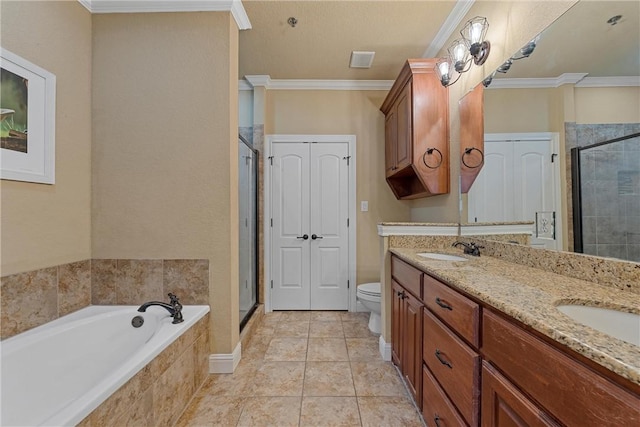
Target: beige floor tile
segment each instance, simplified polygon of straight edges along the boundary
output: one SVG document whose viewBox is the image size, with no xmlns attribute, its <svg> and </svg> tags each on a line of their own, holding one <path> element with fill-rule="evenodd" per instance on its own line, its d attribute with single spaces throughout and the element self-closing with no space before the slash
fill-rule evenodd
<svg viewBox="0 0 640 427">
<path fill-rule="evenodd" d="M 241 355 L 243 360 L 248 359 L 263 359 L 266 352 L 272 339 L 272 336 L 260 336 L 254 335 L 251 339 L 249 343 L 246 347 L 242 347 Z"/>
<path fill-rule="evenodd" d="M 307 362 L 306 366 L 303 391 L 303 396 L 355 396 L 355 391 L 351 374 L 351 370 L 349 362 Z"/>
<path fill-rule="evenodd" d="M 278 322 L 275 330 L 274 337 L 288 337 L 307 338 L 308 336 L 310 324 L 308 320 L 292 320 L 290 321 L 284 321 Z"/>
<path fill-rule="evenodd" d="M 198 394 L 193 400 L 188 408 L 178 421 L 176 427 L 212 427 L 235 426 L 238 422 L 244 403 L 244 398 L 238 397 L 218 396 L 202 394 Z"/>
<path fill-rule="evenodd" d="M 378 362 L 366 361 L 368 362 L 361 361 L 357 362 L 351 362 L 352 374 L 357 396 L 385 396 L 389 397 L 402 396 L 407 396 L 404 386 L 394 366 L 389 362 L 380 361 Z"/>
<path fill-rule="evenodd" d="M 307 361 L 349 361 L 345 339 L 341 338 L 309 338 L 307 354 Z"/>
<path fill-rule="evenodd" d="M 272 323 L 263 323 L 259 325 L 258 325 L 253 334 L 253 337 L 258 336 L 272 336 L 275 334 L 276 328 L 279 322 L 274 322 Z"/>
<path fill-rule="evenodd" d="M 265 362 L 256 373 L 251 386 L 251 394 L 255 396 L 301 396 L 302 394 L 305 366 L 305 362 Z"/>
<path fill-rule="evenodd" d="M 289 426 L 296 427 L 299 425 L 301 402 L 301 397 L 259 397 L 247 399 L 237 426 L 276 427 L 285 427 Z"/>
<path fill-rule="evenodd" d="M 294 338 L 287 337 L 283 338 L 272 338 L 264 356 L 264 360 L 269 361 L 305 361 L 307 356 L 307 347 L 308 343 L 306 338 Z"/>
<path fill-rule="evenodd" d="M 271 312 L 269 313 L 265 313 L 262 319 L 262 323 L 265 324 L 269 324 L 281 321 L 283 316 L 284 312 Z"/>
<path fill-rule="evenodd" d="M 305 396 L 302 400 L 302 405 L 300 423 L 300 427 L 361 427 L 360 416 L 356 397 L 309 397 Z"/>
<path fill-rule="evenodd" d="M 367 338 L 347 338 L 346 342 L 349 358 L 352 361 L 383 361 L 379 351 L 379 343 L 377 338 L 373 337 Z"/>
<path fill-rule="evenodd" d="M 370 315 L 370 313 L 368 312 L 342 312 L 341 315 L 341 319 L 344 323 L 346 321 L 350 322 L 353 322 L 368 323 Z"/>
<path fill-rule="evenodd" d="M 224 396 L 243 396 L 248 394 L 247 388 L 252 384 L 259 365 L 241 361 L 233 374 L 211 374 L 205 382 L 199 394 L 204 394 Z"/>
<path fill-rule="evenodd" d="M 350 338 L 365 338 L 374 337 L 378 338 L 379 336 L 371 332 L 368 327 L 368 322 L 348 321 L 343 321 L 342 324 L 345 337 Z"/>
<path fill-rule="evenodd" d="M 342 313 L 345 312 L 337 311 L 311 311 L 311 321 L 341 321 Z"/>
<path fill-rule="evenodd" d="M 309 337 L 336 337 L 343 338 L 344 336 L 343 327 L 341 321 L 312 321 L 310 324 Z"/>
<path fill-rule="evenodd" d="M 310 317 L 311 313 L 310 311 L 285 311 L 281 313 L 281 317 L 280 322 L 302 321 L 310 321 Z"/>
<path fill-rule="evenodd" d="M 411 402 L 408 397 L 403 398 L 397 397 L 357 397 L 358 403 L 362 420 L 362 427 L 422 427 L 423 425 L 419 414 Z"/>
</svg>

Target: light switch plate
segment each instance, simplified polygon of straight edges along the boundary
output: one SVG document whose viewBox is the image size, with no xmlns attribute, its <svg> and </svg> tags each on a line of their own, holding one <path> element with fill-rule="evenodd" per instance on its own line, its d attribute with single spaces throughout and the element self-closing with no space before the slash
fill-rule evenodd
<svg viewBox="0 0 640 427">
<path fill-rule="evenodd" d="M 363 212 L 367 212 L 368 210 L 368 201 L 361 201 L 361 211 Z"/>
</svg>

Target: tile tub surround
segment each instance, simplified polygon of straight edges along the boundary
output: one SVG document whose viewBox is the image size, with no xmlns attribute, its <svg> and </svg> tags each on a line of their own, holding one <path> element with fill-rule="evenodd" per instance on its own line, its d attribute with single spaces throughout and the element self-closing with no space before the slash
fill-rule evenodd
<svg viewBox="0 0 640 427">
<path fill-rule="evenodd" d="M 233 374 L 211 374 L 178 422 L 179 427 L 213 425 L 232 426 L 387 426 L 423 427 L 420 415 L 414 406 L 397 371 L 390 362 L 382 361 L 377 351 L 378 337 L 367 330 L 368 313 L 328 312 L 267 312 L 247 346 L 243 348 L 243 358 Z M 287 326 L 296 323 L 296 333 L 290 332 Z M 282 348 L 284 341 L 292 345 Z"/>
<path fill-rule="evenodd" d="M 544 335 L 566 346 L 581 355 L 640 386 L 640 347 L 621 341 L 576 322 L 556 309 L 556 305 L 570 303 L 622 309 L 640 313 L 640 294 L 571 277 L 507 261 L 491 256 L 474 257 L 454 251 L 449 252 L 469 259 L 465 262 L 454 262 L 430 260 L 417 256 L 417 252 L 427 252 L 428 248 L 415 249 L 391 248 L 390 252 L 407 262 L 494 308 L 512 317 Z M 640 265 L 635 264 L 636 283 L 640 278 Z"/>
<path fill-rule="evenodd" d="M 172 292 L 179 296 L 183 305 L 208 305 L 209 297 L 208 260 L 175 259 L 171 260 L 105 260 L 95 259 L 81 261 L 7 276 L 0 278 L 0 337 L 4 339 L 48 322 L 92 304 L 97 305 L 134 305 L 151 300 L 167 300 L 167 293 Z"/>
<path fill-rule="evenodd" d="M 209 321 L 208 313 L 105 401 L 80 423 L 80 427 L 116 427 L 128 425 L 174 425 L 195 394 L 208 377 Z"/>
</svg>

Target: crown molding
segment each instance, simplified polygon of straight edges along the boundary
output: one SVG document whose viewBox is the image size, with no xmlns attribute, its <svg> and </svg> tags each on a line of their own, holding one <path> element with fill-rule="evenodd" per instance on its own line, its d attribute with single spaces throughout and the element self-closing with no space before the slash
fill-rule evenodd
<svg viewBox="0 0 640 427">
<path fill-rule="evenodd" d="M 640 76 L 617 76 L 613 77 L 587 77 L 582 80 L 576 84 L 576 87 L 635 87 L 640 86 Z"/>
<path fill-rule="evenodd" d="M 244 82 L 240 79 L 239 86 L 240 90 L 249 90 L 254 87 L 259 86 L 274 90 L 381 90 L 388 91 L 393 84 L 393 80 L 327 80 L 305 79 L 272 79 L 267 75 L 246 75 Z"/>
<path fill-rule="evenodd" d="M 93 14 L 122 13 L 176 12 L 231 12 L 240 30 L 251 29 L 251 24 L 241 1 L 242 0 L 77 0 Z"/>
<path fill-rule="evenodd" d="M 518 89 L 529 88 L 555 88 L 565 84 L 575 84 L 579 82 L 587 76 L 587 73 L 566 73 L 557 77 L 541 78 L 507 78 L 493 79 L 491 83 L 487 89 L 497 89 L 514 88 Z"/>
<path fill-rule="evenodd" d="M 430 58 L 435 57 L 442 48 L 446 42 L 457 28 L 476 0 L 458 0 L 452 10 L 434 38 L 432 42 L 422 55 L 423 58 Z"/>
</svg>

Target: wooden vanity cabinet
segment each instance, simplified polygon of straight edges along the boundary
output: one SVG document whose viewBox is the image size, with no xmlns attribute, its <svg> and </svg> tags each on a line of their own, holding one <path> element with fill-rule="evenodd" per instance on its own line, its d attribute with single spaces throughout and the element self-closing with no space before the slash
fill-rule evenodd
<svg viewBox="0 0 640 427">
<path fill-rule="evenodd" d="M 542 407 L 563 424 L 569 426 L 640 426 L 640 398 L 584 365 L 570 355 L 549 344 L 512 322 L 495 313 L 485 310 L 483 314 L 482 349 L 485 359 L 500 370 L 519 389 L 524 391 Z"/>
<path fill-rule="evenodd" d="M 415 199 L 449 192 L 449 149 L 448 126 L 448 89 L 442 86 L 434 71 L 436 59 L 408 59 L 380 108 L 385 115 L 385 172 L 388 183 L 397 199 Z"/>
<path fill-rule="evenodd" d="M 422 313 L 423 305 L 420 299 L 423 273 L 411 266 L 396 258 L 392 258 L 392 361 L 400 370 L 415 401 L 420 402 L 422 398 Z"/>
</svg>

